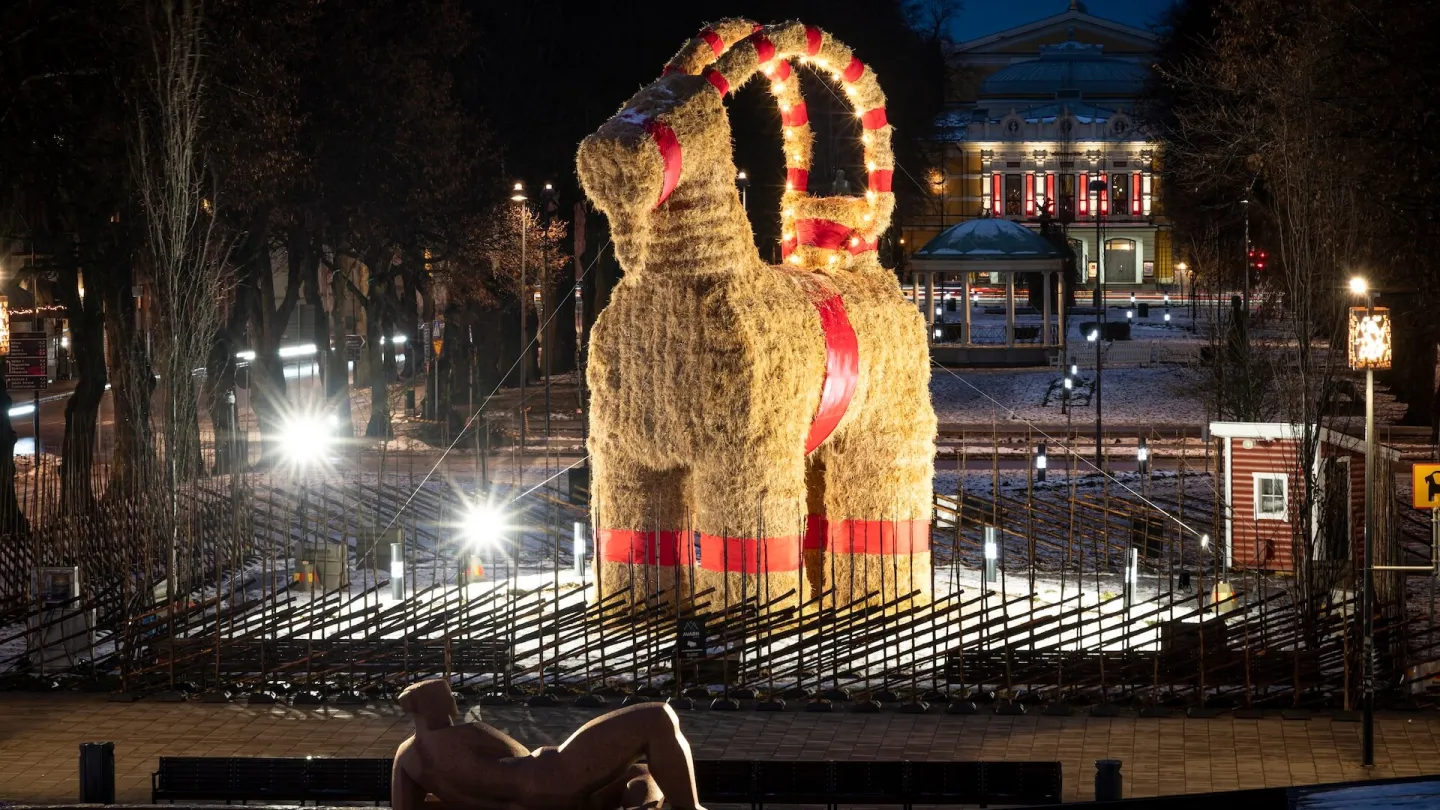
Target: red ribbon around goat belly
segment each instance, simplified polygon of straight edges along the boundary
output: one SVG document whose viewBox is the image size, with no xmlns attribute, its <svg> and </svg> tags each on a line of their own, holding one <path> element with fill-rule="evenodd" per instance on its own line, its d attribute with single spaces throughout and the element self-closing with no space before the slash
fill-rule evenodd
<svg viewBox="0 0 1440 810">
<path fill-rule="evenodd" d="M 802 285 L 810 294 L 817 311 L 825 343 L 826 360 L 820 402 L 812 421 L 805 445 L 805 454 L 811 453 L 831 435 L 846 413 L 858 381 L 859 363 L 858 341 L 841 296 L 830 284 L 817 275 L 811 274 Z"/>
</svg>

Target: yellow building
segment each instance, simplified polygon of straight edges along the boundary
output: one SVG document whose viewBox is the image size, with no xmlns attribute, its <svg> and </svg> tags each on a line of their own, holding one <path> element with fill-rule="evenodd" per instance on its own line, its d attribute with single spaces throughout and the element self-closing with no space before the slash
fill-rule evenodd
<svg viewBox="0 0 1440 810">
<path fill-rule="evenodd" d="M 1104 242 L 1103 280 L 1109 290 L 1165 288 L 1175 282 L 1168 228 L 1162 215 L 1157 146 L 1137 124 L 1134 111 L 1147 82 L 1158 43 L 1153 33 L 1088 14 L 1082 3 L 1074 2 L 1062 13 L 955 46 L 951 54 L 963 98 L 955 100 L 939 123 L 940 166 L 928 177 L 931 196 L 922 215 L 905 223 L 905 244 L 918 249 L 950 226 L 981 216 L 1000 216 L 1037 228 L 1044 214 L 1063 225 L 1071 246 L 1081 258 L 1081 286 L 1090 287 L 1097 270 L 1096 242 Z M 1087 191 L 1095 180 L 1104 181 L 1105 191 Z"/>
</svg>

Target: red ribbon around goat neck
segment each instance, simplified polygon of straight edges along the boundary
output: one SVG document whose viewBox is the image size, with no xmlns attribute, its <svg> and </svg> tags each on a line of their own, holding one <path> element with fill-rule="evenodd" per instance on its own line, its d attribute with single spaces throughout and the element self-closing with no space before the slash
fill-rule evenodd
<svg viewBox="0 0 1440 810">
<path fill-rule="evenodd" d="M 665 202 L 678 184 L 682 170 L 683 158 L 681 145 L 673 130 L 666 124 L 654 119 L 648 119 L 643 126 L 644 130 L 656 144 L 662 160 L 664 177 L 662 190 L 655 205 L 657 207 Z"/>
<path fill-rule="evenodd" d="M 841 248 L 847 244 L 852 232 L 848 226 L 835 221 L 818 219 L 801 219 L 796 221 L 796 228 L 799 244 L 833 250 Z"/>
<path fill-rule="evenodd" d="M 809 173 L 807 170 L 798 168 L 787 168 L 787 182 L 792 190 L 798 192 L 806 192 L 808 188 L 808 179 Z"/>
<path fill-rule="evenodd" d="M 826 352 L 826 365 L 819 406 L 811 424 L 805 445 L 805 454 L 811 453 L 831 435 L 846 413 L 857 383 L 859 370 L 858 343 L 855 331 L 848 318 L 843 300 L 839 294 L 833 294 L 815 303 L 824 336 Z"/>
<path fill-rule="evenodd" d="M 869 172 L 868 185 L 869 190 L 874 192 L 881 193 L 892 192 L 893 186 L 893 170 L 877 169 Z"/>
</svg>

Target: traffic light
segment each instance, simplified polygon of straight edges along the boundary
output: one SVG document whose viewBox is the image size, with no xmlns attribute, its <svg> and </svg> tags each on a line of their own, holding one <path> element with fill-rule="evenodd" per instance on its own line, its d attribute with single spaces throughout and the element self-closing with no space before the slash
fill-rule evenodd
<svg viewBox="0 0 1440 810">
<path fill-rule="evenodd" d="M 1267 255 L 1266 251 L 1252 248 L 1248 252 L 1248 260 L 1251 267 L 1258 271 L 1263 271 L 1266 265 L 1267 259 Z"/>
</svg>

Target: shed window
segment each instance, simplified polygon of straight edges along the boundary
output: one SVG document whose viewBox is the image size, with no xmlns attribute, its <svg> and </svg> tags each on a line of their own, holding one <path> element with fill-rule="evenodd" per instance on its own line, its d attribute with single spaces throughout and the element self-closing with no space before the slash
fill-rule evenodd
<svg viewBox="0 0 1440 810">
<path fill-rule="evenodd" d="M 1288 474 L 1256 473 L 1254 477 L 1255 487 L 1255 519 L 1284 520 L 1288 518 L 1287 499 Z"/>
</svg>

